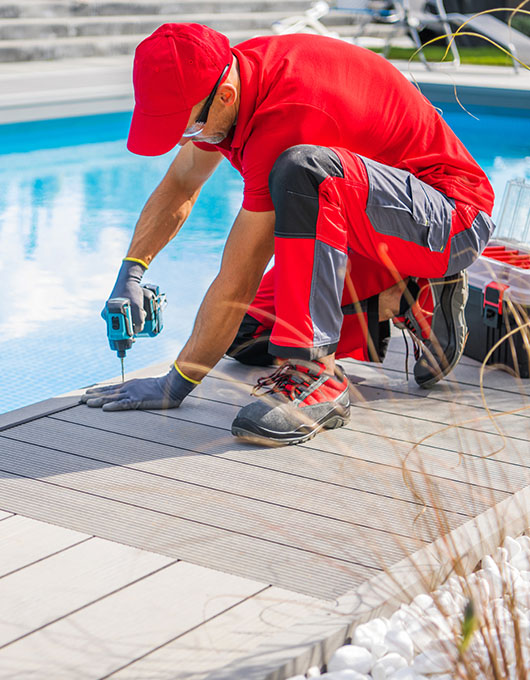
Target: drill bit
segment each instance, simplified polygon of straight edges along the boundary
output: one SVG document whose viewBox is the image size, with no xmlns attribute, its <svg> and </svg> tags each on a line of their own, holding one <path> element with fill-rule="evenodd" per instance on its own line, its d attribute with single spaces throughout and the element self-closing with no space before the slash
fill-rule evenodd
<svg viewBox="0 0 530 680">
<path fill-rule="evenodd" d="M 124 382 L 124 356 L 120 357 L 121 365 L 122 385 Z"/>
</svg>

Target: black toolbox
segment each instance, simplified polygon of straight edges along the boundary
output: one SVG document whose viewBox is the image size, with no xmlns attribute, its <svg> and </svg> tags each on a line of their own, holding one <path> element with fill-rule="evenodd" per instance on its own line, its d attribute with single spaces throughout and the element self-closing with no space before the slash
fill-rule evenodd
<svg viewBox="0 0 530 680">
<path fill-rule="evenodd" d="M 469 297 L 466 309 L 466 317 L 469 330 L 469 334 L 464 354 L 488 365 L 495 365 L 521 378 L 529 378 L 530 334 L 530 247 L 513 240 L 496 239 L 491 241 L 480 257 L 468 270 L 469 280 Z"/>
</svg>

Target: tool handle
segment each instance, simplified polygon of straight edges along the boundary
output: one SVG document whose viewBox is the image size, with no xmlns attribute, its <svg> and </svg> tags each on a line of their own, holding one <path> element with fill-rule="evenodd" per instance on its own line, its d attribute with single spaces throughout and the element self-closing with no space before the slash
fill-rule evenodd
<svg viewBox="0 0 530 680">
<path fill-rule="evenodd" d="M 159 334 L 163 328 L 162 310 L 166 304 L 166 294 L 160 293 L 158 285 L 152 284 L 142 284 L 144 308 L 146 315 L 144 326 L 141 332 L 137 333 L 135 337 L 153 337 Z"/>
</svg>

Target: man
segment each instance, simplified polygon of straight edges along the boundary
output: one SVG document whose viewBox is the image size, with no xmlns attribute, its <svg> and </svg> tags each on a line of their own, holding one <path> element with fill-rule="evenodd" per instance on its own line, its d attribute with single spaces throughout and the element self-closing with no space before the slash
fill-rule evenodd
<svg viewBox="0 0 530 680">
<path fill-rule="evenodd" d="M 203 299 L 191 336 L 167 375 L 89 391 L 83 399 L 88 405 L 111 410 L 177 407 L 227 351 L 242 361 L 259 365 L 278 364 L 275 372 L 257 383 L 266 393 L 242 409 L 232 424 L 233 435 L 269 444 L 303 442 L 323 428 L 339 427 L 348 421 L 350 404 L 347 380 L 334 359 L 346 355 L 365 360 L 382 360 L 389 333 L 389 320 L 411 332 L 424 351 L 414 366 L 415 381 L 428 388 L 452 370 L 462 354 L 467 332 L 463 315 L 468 290 L 464 270 L 480 254 L 491 234 L 492 189 L 485 175 L 429 102 L 387 60 L 364 49 L 323 37 L 299 35 L 254 38 L 231 49 L 225 35 L 196 24 L 165 24 L 137 47 L 134 68 L 135 106 L 127 147 L 146 156 L 166 153 L 179 143 L 181 149 L 143 210 L 111 296 L 130 298 L 135 328 L 142 326 L 140 281 L 152 258 L 175 236 L 189 214 L 202 186 L 225 156 L 244 176 L 244 201 L 227 240 L 220 270 Z M 262 276 L 274 253 L 274 267 Z"/>
</svg>

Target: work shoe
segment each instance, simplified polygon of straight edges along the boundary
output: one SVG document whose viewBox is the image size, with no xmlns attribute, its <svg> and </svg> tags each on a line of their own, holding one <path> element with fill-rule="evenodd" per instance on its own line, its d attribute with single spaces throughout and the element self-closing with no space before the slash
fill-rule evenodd
<svg viewBox="0 0 530 680">
<path fill-rule="evenodd" d="M 414 376 L 418 385 L 428 389 L 450 372 L 461 358 L 467 338 L 468 332 L 464 311 L 468 296 L 467 272 L 463 271 L 448 277 L 437 279 L 418 279 L 416 289 L 418 294 L 414 303 L 400 316 L 393 319 L 394 325 L 409 332 L 415 343 L 415 357 Z"/>
<path fill-rule="evenodd" d="M 336 374 L 332 376 L 324 372 L 325 366 L 317 361 L 291 360 L 285 363 L 269 376 L 259 379 L 252 394 L 261 398 L 241 409 L 232 424 L 232 434 L 240 438 L 267 445 L 281 445 L 301 443 L 310 439 L 323 429 L 333 429 L 345 425 L 349 419 L 350 405 L 347 379 L 340 368 L 336 367 Z"/>
</svg>

